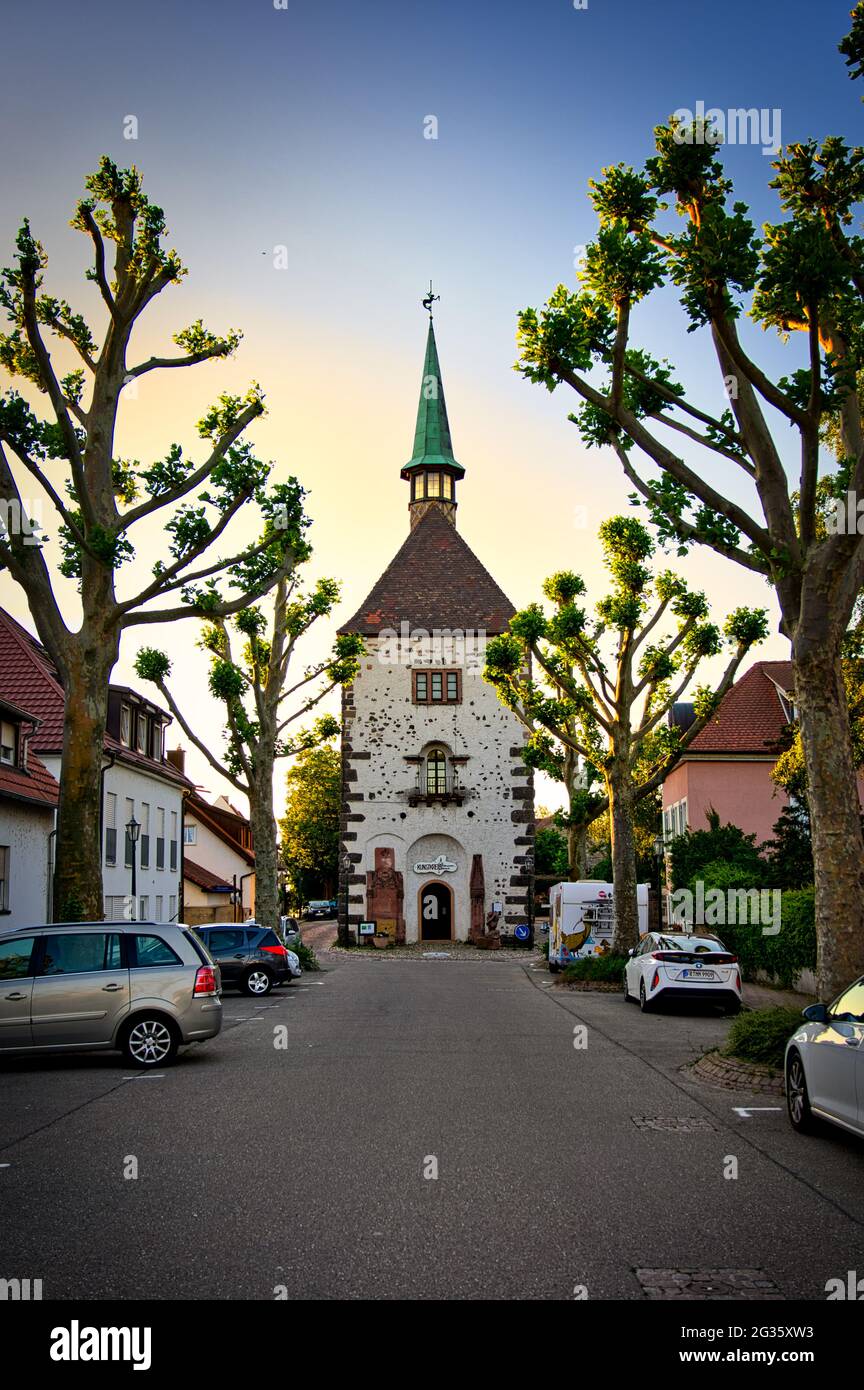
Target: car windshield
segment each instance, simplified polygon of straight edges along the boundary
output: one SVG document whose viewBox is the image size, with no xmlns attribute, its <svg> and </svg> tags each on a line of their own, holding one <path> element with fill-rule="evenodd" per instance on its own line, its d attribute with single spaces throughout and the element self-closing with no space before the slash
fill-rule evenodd
<svg viewBox="0 0 864 1390">
<path fill-rule="evenodd" d="M 682 951 L 696 954 L 723 951 L 727 948 L 717 938 L 688 936 L 662 936 L 657 939 L 662 950 L 677 951 Z"/>
</svg>

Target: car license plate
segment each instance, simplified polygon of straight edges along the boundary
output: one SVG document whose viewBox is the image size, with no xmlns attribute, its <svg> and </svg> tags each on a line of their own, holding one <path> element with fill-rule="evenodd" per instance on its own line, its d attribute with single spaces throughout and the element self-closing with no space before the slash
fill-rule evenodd
<svg viewBox="0 0 864 1390">
<path fill-rule="evenodd" d="M 698 981 L 714 981 L 717 977 L 713 971 L 702 969 L 700 966 L 692 969 L 684 969 L 678 978 L 685 980 Z"/>
</svg>

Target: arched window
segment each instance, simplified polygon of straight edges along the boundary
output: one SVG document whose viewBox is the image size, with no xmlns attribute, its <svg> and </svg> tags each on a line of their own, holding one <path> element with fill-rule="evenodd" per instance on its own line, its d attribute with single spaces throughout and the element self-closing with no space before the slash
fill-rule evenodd
<svg viewBox="0 0 864 1390">
<path fill-rule="evenodd" d="M 428 753 L 426 761 L 426 789 L 428 794 L 444 794 L 447 790 L 446 756 L 441 749 L 435 748 Z"/>
</svg>

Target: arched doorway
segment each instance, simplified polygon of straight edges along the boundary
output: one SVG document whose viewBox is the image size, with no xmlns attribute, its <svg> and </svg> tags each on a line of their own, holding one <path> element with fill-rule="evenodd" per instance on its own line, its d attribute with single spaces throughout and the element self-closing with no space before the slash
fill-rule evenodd
<svg viewBox="0 0 864 1390">
<path fill-rule="evenodd" d="M 434 941 L 451 940 L 453 936 L 453 894 L 448 885 L 438 880 L 426 884 L 421 888 L 418 897 L 418 915 L 421 941 Z"/>
</svg>

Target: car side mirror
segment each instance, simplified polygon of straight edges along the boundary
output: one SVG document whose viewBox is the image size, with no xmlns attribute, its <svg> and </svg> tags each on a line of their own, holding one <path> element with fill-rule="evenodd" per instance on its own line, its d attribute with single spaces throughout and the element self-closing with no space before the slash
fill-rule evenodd
<svg viewBox="0 0 864 1390">
<path fill-rule="evenodd" d="M 824 1023 L 828 1021 L 828 1014 L 826 1004 L 820 1002 L 806 1007 L 802 1012 L 802 1016 L 808 1021 L 813 1022 Z"/>
<path fill-rule="evenodd" d="M 633 957 L 635 953 L 635 949 L 631 947 L 628 951 L 628 955 L 629 957 Z"/>
</svg>

